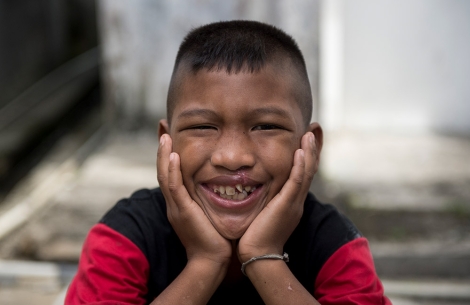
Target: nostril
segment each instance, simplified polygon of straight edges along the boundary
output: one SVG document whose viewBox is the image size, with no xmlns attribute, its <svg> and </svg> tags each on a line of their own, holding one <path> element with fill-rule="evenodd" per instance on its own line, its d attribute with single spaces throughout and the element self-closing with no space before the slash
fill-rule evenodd
<svg viewBox="0 0 470 305">
<path fill-rule="evenodd" d="M 210 161 L 211 164 L 216 167 L 223 167 L 232 171 L 243 170 L 249 169 L 249 168 L 253 167 L 255 163 L 255 159 L 253 155 L 249 153 L 234 153 L 225 151 L 224 153 L 219 151 L 212 154 Z"/>
<path fill-rule="evenodd" d="M 250 166 L 242 166 L 236 170 L 241 170 L 239 171 L 244 170 L 251 168 L 250 167 Z"/>
</svg>

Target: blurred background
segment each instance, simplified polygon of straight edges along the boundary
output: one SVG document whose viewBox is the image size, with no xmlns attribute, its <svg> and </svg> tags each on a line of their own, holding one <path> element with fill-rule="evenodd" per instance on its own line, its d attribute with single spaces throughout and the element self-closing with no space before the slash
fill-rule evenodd
<svg viewBox="0 0 470 305">
<path fill-rule="evenodd" d="M 320 122 L 325 132 L 325 142 L 320 169 L 310 189 L 323 201 L 332 203 L 353 220 L 370 242 L 377 270 L 394 304 L 470 304 L 470 2 L 465 0 L 228 0 L 224 1 L 206 0 L 0 0 L 0 304 L 62 304 L 64 291 L 75 271 L 83 241 L 88 231 L 116 201 L 143 187 L 156 187 L 155 158 L 158 142 L 156 130 L 159 119 L 164 118 L 167 89 L 179 43 L 190 29 L 209 22 L 234 19 L 249 19 L 267 22 L 283 29 L 296 39 L 305 57 L 315 101 L 313 120 Z"/>
</svg>

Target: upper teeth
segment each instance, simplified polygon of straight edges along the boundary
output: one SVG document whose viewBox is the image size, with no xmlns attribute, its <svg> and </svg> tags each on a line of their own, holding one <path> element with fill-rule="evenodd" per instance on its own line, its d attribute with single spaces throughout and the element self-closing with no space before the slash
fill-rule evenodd
<svg viewBox="0 0 470 305">
<path fill-rule="evenodd" d="M 247 197 L 248 193 L 253 192 L 256 188 L 257 187 L 245 186 L 245 187 L 240 184 L 236 184 L 235 187 L 229 186 L 214 186 L 212 190 L 216 193 L 220 193 L 221 197 L 229 199 L 236 199 L 241 200 Z"/>
</svg>

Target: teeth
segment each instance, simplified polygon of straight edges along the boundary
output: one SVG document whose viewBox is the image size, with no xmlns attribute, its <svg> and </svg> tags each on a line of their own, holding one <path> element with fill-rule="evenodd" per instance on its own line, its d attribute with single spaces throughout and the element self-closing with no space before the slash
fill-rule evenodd
<svg viewBox="0 0 470 305">
<path fill-rule="evenodd" d="M 220 197 L 227 199 L 238 200 L 242 200 L 246 198 L 249 194 L 250 193 L 257 189 L 255 188 L 257 187 L 247 186 L 243 187 L 243 185 L 241 184 L 236 184 L 235 187 L 229 186 L 214 186 L 213 189 L 214 193 L 219 193 Z"/>
<path fill-rule="evenodd" d="M 226 190 L 224 186 L 220 186 L 219 188 L 219 192 L 222 194 L 225 194 Z"/>
<path fill-rule="evenodd" d="M 229 195 L 235 195 L 235 188 L 234 188 L 230 186 L 226 186 L 225 189 L 226 194 Z"/>
</svg>

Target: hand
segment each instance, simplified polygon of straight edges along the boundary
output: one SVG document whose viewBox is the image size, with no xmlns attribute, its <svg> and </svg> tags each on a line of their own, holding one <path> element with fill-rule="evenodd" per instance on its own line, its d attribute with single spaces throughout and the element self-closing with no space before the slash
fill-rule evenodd
<svg viewBox="0 0 470 305">
<path fill-rule="evenodd" d="M 240 240 L 238 247 L 238 254 L 239 260 L 243 263 L 253 257 L 268 254 L 282 254 L 284 245 L 287 240 L 299 222 L 303 212 L 303 207 L 312 179 L 318 168 L 318 154 L 313 133 L 308 132 L 301 138 L 301 149 L 295 150 L 293 166 L 288 179 L 280 191 L 266 206 L 254 220 Z"/>
<path fill-rule="evenodd" d="M 201 259 L 226 265 L 230 262 L 232 251 L 231 243 L 219 234 L 214 227 L 198 204 L 192 199 L 183 183 L 182 175 L 180 167 L 180 159 L 178 154 L 172 151 L 172 142 L 171 138 L 167 133 L 161 136 L 157 157 L 157 177 L 167 205 L 167 215 L 170 223 L 180 239 L 185 248 L 187 253 L 188 261 Z"/>
</svg>

